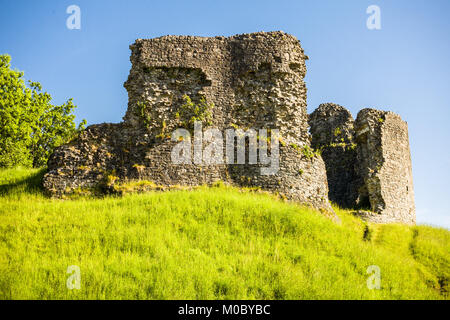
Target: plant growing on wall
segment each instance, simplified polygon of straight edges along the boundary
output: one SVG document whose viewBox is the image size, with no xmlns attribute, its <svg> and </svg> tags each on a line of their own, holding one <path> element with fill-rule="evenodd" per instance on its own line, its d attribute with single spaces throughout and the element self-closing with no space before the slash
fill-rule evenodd
<svg viewBox="0 0 450 320">
<path fill-rule="evenodd" d="M 145 110 L 148 110 L 148 103 L 139 101 L 140 102 L 137 102 L 138 111 L 138 115 L 142 118 L 147 129 L 149 129 L 151 126 L 151 119 L 152 121 L 150 114 Z"/>
<path fill-rule="evenodd" d="M 319 157 L 321 154 L 321 149 L 315 150 L 309 146 L 308 145 L 304 145 L 301 149 L 301 152 L 303 156 L 309 159 L 316 157 Z"/>
<path fill-rule="evenodd" d="M 202 96 L 198 104 L 194 103 L 188 95 L 184 95 L 183 98 L 185 102 L 180 108 L 178 112 L 177 111 L 176 116 L 180 121 L 182 126 L 188 129 L 192 129 L 195 121 L 203 122 L 203 125 L 207 126 L 211 125 L 212 121 L 212 110 L 215 104 L 211 103 L 207 103 L 206 99 Z"/>
</svg>

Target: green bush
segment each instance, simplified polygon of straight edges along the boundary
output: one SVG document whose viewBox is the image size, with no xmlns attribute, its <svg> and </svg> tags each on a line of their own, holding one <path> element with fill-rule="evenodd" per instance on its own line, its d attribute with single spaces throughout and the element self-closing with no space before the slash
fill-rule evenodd
<svg viewBox="0 0 450 320">
<path fill-rule="evenodd" d="M 54 148 L 68 141 L 80 130 L 85 127 L 85 120 L 82 121 L 77 129 L 74 121 L 75 117 L 72 113 L 75 108 L 71 99 L 59 106 L 50 104 L 52 97 L 46 92 L 42 92 L 41 83 L 29 81 L 26 86 L 23 72 L 11 69 L 11 57 L 7 55 L 0 55 L 0 167 L 12 167 L 16 166 L 37 167 L 45 165 Z"/>
<path fill-rule="evenodd" d="M 196 121 L 204 122 L 204 125 L 207 126 L 211 125 L 212 121 L 212 110 L 214 107 L 213 103 L 208 104 L 205 97 L 201 97 L 199 103 L 196 105 L 188 95 L 184 95 L 183 98 L 185 102 L 180 108 L 180 109 L 175 116 L 180 120 L 182 125 L 186 128 L 192 129 Z"/>
</svg>

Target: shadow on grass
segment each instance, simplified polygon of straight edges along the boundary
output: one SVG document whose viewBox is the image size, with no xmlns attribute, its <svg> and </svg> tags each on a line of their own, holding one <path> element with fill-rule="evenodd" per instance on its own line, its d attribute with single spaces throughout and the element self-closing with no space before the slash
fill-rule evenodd
<svg viewBox="0 0 450 320">
<path fill-rule="evenodd" d="M 2 184 L 0 182 L 0 196 L 4 196 L 22 194 L 45 194 L 43 189 L 42 184 L 43 177 L 46 172 L 46 168 L 43 168 L 26 176 L 15 179 L 11 179 L 13 182 Z"/>
</svg>

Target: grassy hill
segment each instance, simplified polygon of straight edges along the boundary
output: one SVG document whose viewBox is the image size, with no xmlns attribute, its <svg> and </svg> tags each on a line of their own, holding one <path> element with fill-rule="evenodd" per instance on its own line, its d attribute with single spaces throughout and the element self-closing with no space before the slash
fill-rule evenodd
<svg viewBox="0 0 450 320">
<path fill-rule="evenodd" d="M 268 194 L 240 190 L 224 186 L 199 188 L 193 191 L 152 192 L 99 199 L 82 197 L 72 200 L 56 200 L 45 197 L 38 186 L 43 172 L 36 170 L 15 169 L 0 171 L 0 299 L 7 299 L 449 299 L 448 286 L 450 275 L 450 234 L 448 230 L 425 226 L 381 225 L 366 224 L 346 211 L 335 208 L 342 223 L 334 223 L 314 210 L 278 200 Z M 68 277 L 67 268 L 72 265 L 80 266 L 81 273 L 81 289 L 67 290 L 66 283 Z M 367 288 L 368 268 L 372 265 L 379 266 L 381 274 L 381 289 Z"/>
</svg>

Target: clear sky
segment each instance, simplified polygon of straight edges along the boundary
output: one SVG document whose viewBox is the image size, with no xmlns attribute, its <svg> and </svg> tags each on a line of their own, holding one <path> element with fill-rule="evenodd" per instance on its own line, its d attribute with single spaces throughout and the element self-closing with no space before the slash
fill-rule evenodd
<svg viewBox="0 0 450 320">
<path fill-rule="evenodd" d="M 350 110 L 355 118 L 359 109 L 370 107 L 397 112 L 408 123 L 411 148 L 418 222 L 450 227 L 450 79 L 450 0 L 421 1 L 407 0 L 353 0 L 241 1 L 170 1 L 92 1 L 71 0 L 49 1 L 0 0 L 0 53 L 11 54 L 13 67 L 25 71 L 25 78 L 41 82 L 45 90 L 52 94 L 55 103 L 60 104 L 72 96 L 77 107 L 76 113 L 78 121 L 85 117 L 89 124 L 121 121 L 127 107 L 127 94 L 123 84 L 127 78 L 130 66 L 128 46 L 137 38 L 150 38 L 169 34 L 210 36 L 281 30 L 296 36 L 311 59 L 307 63 L 308 112 L 312 112 L 322 102 L 332 102 L 341 104 Z M 81 8 L 81 30 L 68 30 L 66 8 L 73 3 Z M 370 30 L 365 26 L 368 15 L 365 11 L 370 4 L 381 8 L 381 30 Z"/>
</svg>

